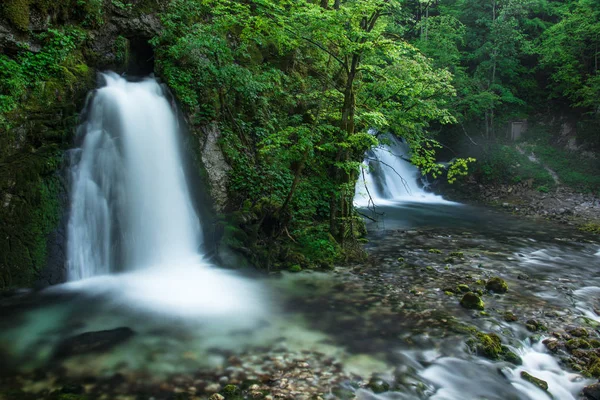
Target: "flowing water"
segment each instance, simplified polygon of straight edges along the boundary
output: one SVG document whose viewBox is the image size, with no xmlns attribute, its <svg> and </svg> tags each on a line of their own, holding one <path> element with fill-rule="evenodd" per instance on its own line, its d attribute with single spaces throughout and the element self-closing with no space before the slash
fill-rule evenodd
<svg viewBox="0 0 600 400">
<path fill-rule="evenodd" d="M 385 160 L 411 185 L 411 196 L 402 193 L 405 184 L 374 166 L 366 174 L 376 206 L 362 211 L 375 215 L 369 223 L 369 260 L 329 271 L 246 276 L 211 265 L 202 257 L 202 224 L 193 206 L 181 163 L 178 121 L 159 84 L 151 78 L 135 83 L 107 74 L 106 83 L 92 96 L 79 140 L 82 147 L 72 151 L 72 194 L 68 255 L 70 282 L 38 292 L 18 292 L 0 299 L 0 399 L 58 398 L 59 393 L 86 392 L 90 398 L 202 399 L 232 383 L 244 389 L 245 396 L 259 399 L 263 391 L 280 398 L 439 399 L 575 399 L 589 381 L 573 372 L 541 343 L 548 332 L 529 333 L 524 322 L 533 317 L 553 330 L 572 323 L 588 327 L 591 332 L 598 326 L 600 302 L 600 243 L 571 228 L 542 221 L 521 220 L 499 212 L 449 202 L 427 193 L 417 183 L 416 171 L 397 156 L 401 146 L 398 142 L 367 157 Z M 462 284 L 473 286 L 492 276 L 501 276 L 509 283 L 509 293 L 485 295 L 486 313 L 468 310 L 459 306 L 459 297 L 447 295 L 447 288 Z M 490 360 L 471 352 L 465 343 L 471 336 L 464 326 L 500 335 L 504 344 L 521 357 L 522 364 Z M 108 330 L 120 338 L 96 340 L 91 351 L 82 351 L 83 334 Z M 522 370 L 549 383 L 548 393 L 521 378 Z M 509 310 L 520 318 L 510 323 L 502 317 Z"/>
<path fill-rule="evenodd" d="M 386 135 L 380 140 L 384 143 L 367 153 L 362 167 L 360 176 L 356 187 L 355 202 L 356 206 L 367 207 L 376 205 L 388 204 L 399 201 L 415 201 L 423 203 L 450 203 L 439 196 L 427 191 L 427 183 L 426 179 L 415 166 L 410 163 L 410 150 L 408 145 L 392 135 Z"/>
</svg>

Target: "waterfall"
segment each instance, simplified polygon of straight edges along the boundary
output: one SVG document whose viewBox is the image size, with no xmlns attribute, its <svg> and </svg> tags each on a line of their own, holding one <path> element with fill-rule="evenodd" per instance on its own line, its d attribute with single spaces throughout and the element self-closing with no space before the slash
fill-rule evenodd
<svg viewBox="0 0 600 400">
<path fill-rule="evenodd" d="M 371 205 L 371 201 L 377 205 L 400 201 L 409 202 L 449 203 L 439 196 L 425 190 L 427 183 L 417 167 L 410 163 L 410 150 L 408 145 L 395 137 L 387 134 L 386 138 L 389 144 L 380 145 L 367 153 L 361 169 L 361 174 L 356 185 L 354 203 L 361 208 Z"/>
<path fill-rule="evenodd" d="M 189 257 L 197 253 L 202 240 L 200 221 L 192 205 L 183 169 L 178 140 L 179 133 L 178 120 L 161 87 L 155 80 L 149 78 L 139 82 L 130 82 L 112 73 L 103 75 L 106 85 L 97 90 L 88 107 L 87 121 L 81 126 L 78 134 L 82 146 L 72 152 L 71 178 L 72 182 L 71 211 L 68 225 L 67 262 L 69 281 L 121 271 L 130 271 Z"/>
</svg>

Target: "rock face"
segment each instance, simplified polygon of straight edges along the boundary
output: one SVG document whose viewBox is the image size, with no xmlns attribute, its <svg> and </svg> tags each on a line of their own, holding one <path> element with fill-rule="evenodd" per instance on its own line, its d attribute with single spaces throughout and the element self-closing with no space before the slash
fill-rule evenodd
<svg viewBox="0 0 600 400">
<path fill-rule="evenodd" d="M 207 173 L 210 187 L 210 192 L 217 212 L 223 212 L 227 204 L 228 198 L 227 194 L 228 178 L 228 172 L 232 169 L 226 161 L 218 142 L 221 135 L 221 133 L 216 125 L 209 125 L 202 129 L 204 135 L 203 144 L 201 141 L 201 157 Z"/>
<path fill-rule="evenodd" d="M 116 329 L 83 333 L 66 339 L 59 343 L 53 355 L 53 359 L 63 359 L 78 355 L 105 351 L 130 339 L 135 334 L 133 330 L 127 327 L 121 327 Z"/>
</svg>

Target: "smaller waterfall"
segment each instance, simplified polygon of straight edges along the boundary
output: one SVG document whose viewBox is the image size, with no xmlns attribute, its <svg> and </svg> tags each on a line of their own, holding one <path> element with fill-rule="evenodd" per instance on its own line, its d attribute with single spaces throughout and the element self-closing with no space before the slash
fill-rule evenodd
<svg viewBox="0 0 600 400">
<path fill-rule="evenodd" d="M 409 146 L 395 137 L 388 135 L 389 145 L 382 145 L 370 151 L 366 155 L 356 187 L 354 202 L 358 207 L 366 207 L 373 204 L 378 205 L 399 201 L 406 202 L 449 203 L 441 197 L 425 190 L 426 183 L 417 167 L 409 162 L 410 155 Z"/>
</svg>

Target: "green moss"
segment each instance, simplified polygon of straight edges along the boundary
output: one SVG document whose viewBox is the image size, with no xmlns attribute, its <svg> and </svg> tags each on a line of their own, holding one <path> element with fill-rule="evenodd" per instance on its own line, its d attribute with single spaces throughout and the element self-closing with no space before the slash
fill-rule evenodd
<svg viewBox="0 0 600 400">
<path fill-rule="evenodd" d="M 596 359 L 592 364 L 586 371 L 586 375 L 596 378 L 600 378 L 600 360 Z"/>
<path fill-rule="evenodd" d="M 442 252 L 438 249 L 432 248 L 428 250 L 429 253 L 436 254 L 441 254 Z"/>
<path fill-rule="evenodd" d="M 29 30 L 30 14 L 30 0 L 7 0 L 3 6 L 3 13 L 10 22 L 16 27 L 20 30 L 25 31 Z"/>
<path fill-rule="evenodd" d="M 587 349 L 591 348 L 591 347 L 590 343 L 583 339 L 579 338 L 576 338 L 569 340 L 565 343 L 566 347 L 570 350 L 579 349 Z"/>
<path fill-rule="evenodd" d="M 586 232 L 596 234 L 600 234 L 600 224 L 596 223 L 587 223 L 579 227 L 580 230 Z"/>
<path fill-rule="evenodd" d="M 242 392 L 236 385 L 228 384 L 230 385 L 227 385 L 222 389 L 220 393 L 224 396 L 226 400 L 234 400 L 243 399 Z"/>
<path fill-rule="evenodd" d="M 459 292 L 466 293 L 471 291 L 468 285 L 464 284 L 459 284 L 457 287 L 457 292 Z"/>
<path fill-rule="evenodd" d="M 531 375 L 525 371 L 522 371 L 520 375 L 522 379 L 533 384 L 539 388 L 545 391 L 547 391 L 548 390 L 548 386 L 547 382 L 535 377 Z"/>
<path fill-rule="evenodd" d="M 502 279 L 498 277 L 494 277 L 489 280 L 488 280 L 486 284 L 486 288 L 487 290 L 492 291 L 496 293 L 506 293 L 508 290 L 508 286 L 506 282 Z"/>
<path fill-rule="evenodd" d="M 460 302 L 460 305 L 465 308 L 469 309 L 478 310 L 483 310 L 484 308 L 484 303 L 480 297 L 476 294 L 472 292 L 467 292 L 463 297 Z"/>
<path fill-rule="evenodd" d="M 481 332 L 476 332 L 474 336 L 466 342 L 471 350 L 480 355 L 494 360 L 499 359 L 503 351 L 502 345 L 499 336 L 493 333 L 486 334 Z"/>
<path fill-rule="evenodd" d="M 456 252 L 452 252 L 448 255 L 451 257 L 462 258 L 464 258 L 464 254 L 463 252 L 455 251 Z"/>
</svg>

